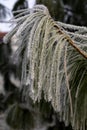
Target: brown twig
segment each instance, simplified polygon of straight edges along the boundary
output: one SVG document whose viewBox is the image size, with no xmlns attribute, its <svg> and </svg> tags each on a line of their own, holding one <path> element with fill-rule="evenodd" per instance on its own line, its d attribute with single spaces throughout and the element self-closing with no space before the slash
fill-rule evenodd
<svg viewBox="0 0 87 130">
<path fill-rule="evenodd" d="M 69 96 L 70 104 L 71 117 L 72 119 L 73 117 L 73 108 L 72 101 L 71 92 L 69 84 L 69 80 L 67 72 L 67 65 L 66 61 L 67 53 L 67 47 L 65 45 L 65 49 L 64 62 L 64 67 L 65 75 L 66 79 L 65 77 L 66 81 L 66 84 Z"/>
<path fill-rule="evenodd" d="M 57 30 L 59 30 L 60 34 L 64 34 L 66 39 L 67 39 L 67 40 L 71 45 L 72 46 L 86 59 L 87 59 L 87 53 L 76 45 L 72 39 L 71 40 L 70 36 L 63 31 L 62 32 L 61 28 L 56 24 L 53 26 L 59 29 Z"/>
</svg>

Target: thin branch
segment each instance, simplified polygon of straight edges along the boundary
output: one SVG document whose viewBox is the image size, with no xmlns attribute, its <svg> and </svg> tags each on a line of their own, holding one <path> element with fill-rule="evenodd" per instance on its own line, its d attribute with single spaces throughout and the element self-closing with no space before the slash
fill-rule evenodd
<svg viewBox="0 0 87 130">
<path fill-rule="evenodd" d="M 57 27 L 59 31 L 60 34 L 64 34 L 65 36 L 65 37 L 72 47 L 73 46 L 85 59 L 87 59 L 87 53 L 77 46 L 74 42 L 70 37 L 70 36 L 63 31 L 61 29 L 56 23 L 54 26 L 55 27 Z"/>
<path fill-rule="evenodd" d="M 73 118 L 73 111 L 72 100 L 71 93 L 70 89 L 68 76 L 67 71 L 67 65 L 66 61 L 67 53 L 67 47 L 65 45 L 65 50 L 64 61 L 64 65 L 65 77 L 67 89 L 69 94 L 70 106 L 71 114 L 71 118 Z"/>
</svg>

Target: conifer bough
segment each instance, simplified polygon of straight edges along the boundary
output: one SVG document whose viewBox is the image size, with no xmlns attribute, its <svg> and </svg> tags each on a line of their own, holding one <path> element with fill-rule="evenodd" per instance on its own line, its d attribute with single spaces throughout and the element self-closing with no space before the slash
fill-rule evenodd
<svg viewBox="0 0 87 130">
<path fill-rule="evenodd" d="M 15 28 L 4 37 L 4 41 L 5 43 L 9 42 L 13 43 L 18 44 L 19 47 L 13 55 L 14 61 L 19 61 L 19 59 L 21 59 L 22 65 L 21 88 L 23 90 L 23 94 L 22 95 L 28 105 L 29 99 L 30 96 L 34 103 L 37 101 L 40 102 L 42 95 L 47 102 L 51 102 L 52 105 L 55 111 L 58 112 L 59 118 L 60 120 L 65 122 L 67 126 L 70 122 L 75 130 L 85 130 L 87 127 L 87 29 L 86 27 L 82 27 L 71 25 L 65 24 L 61 22 L 57 22 L 52 19 L 47 8 L 45 6 L 41 5 L 36 5 L 33 9 L 29 10 L 30 9 L 20 11 L 20 14 L 14 18 L 11 22 L 16 22 L 17 24 Z"/>
</svg>

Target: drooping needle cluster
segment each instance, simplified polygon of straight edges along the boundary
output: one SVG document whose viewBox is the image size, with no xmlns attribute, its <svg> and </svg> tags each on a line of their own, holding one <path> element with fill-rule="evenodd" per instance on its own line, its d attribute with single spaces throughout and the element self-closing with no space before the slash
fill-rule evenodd
<svg viewBox="0 0 87 130">
<path fill-rule="evenodd" d="M 20 13 L 20 14 L 12 21 L 17 23 L 16 27 L 4 37 L 4 42 L 8 42 L 17 43 L 19 46 L 14 55 L 13 58 L 18 61 L 18 59 L 22 58 L 22 70 L 21 83 L 23 91 L 23 96 L 28 104 L 29 98 L 30 96 L 33 101 L 33 102 L 40 101 L 43 95 L 44 99 L 48 102 L 52 102 L 51 103 L 55 111 L 59 113 L 59 119 L 64 121 L 67 126 L 71 121 L 71 123 L 75 130 L 85 130 L 85 127 L 87 127 L 87 28 L 85 27 L 79 27 L 71 25 L 69 25 L 59 22 L 55 22 L 51 17 L 46 7 L 42 5 L 37 5 L 31 10 L 27 9 Z"/>
</svg>

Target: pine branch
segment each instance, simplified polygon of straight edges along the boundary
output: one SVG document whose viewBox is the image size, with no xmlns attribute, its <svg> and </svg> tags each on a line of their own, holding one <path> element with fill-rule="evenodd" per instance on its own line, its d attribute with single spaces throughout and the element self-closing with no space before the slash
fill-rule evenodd
<svg viewBox="0 0 87 130">
<path fill-rule="evenodd" d="M 28 103 L 30 98 L 32 99 L 35 104 L 36 101 L 40 102 L 41 98 L 43 97 L 47 102 L 51 102 L 52 105 L 55 111 L 59 113 L 59 119 L 64 121 L 67 126 L 71 121 L 72 126 L 76 129 L 74 130 L 80 130 L 81 126 L 82 126 L 86 123 L 87 115 L 87 105 L 86 101 L 87 97 L 87 92 L 86 88 L 87 84 L 87 28 L 85 27 L 79 27 L 72 25 L 68 25 L 60 22 L 56 23 L 51 17 L 48 10 L 45 6 L 41 5 L 37 5 L 31 10 L 29 10 L 21 11 L 21 14 L 16 17 L 17 18 L 12 20 L 12 21 L 17 22 L 17 26 L 3 38 L 5 43 L 9 42 L 20 45 L 13 56 L 13 59 L 19 61 L 18 59 L 21 59 L 22 65 L 22 74 L 21 89 L 23 90 L 23 94 L 22 95 L 28 105 Z M 76 95 L 78 95 L 77 97 L 76 99 Z"/>
</svg>

